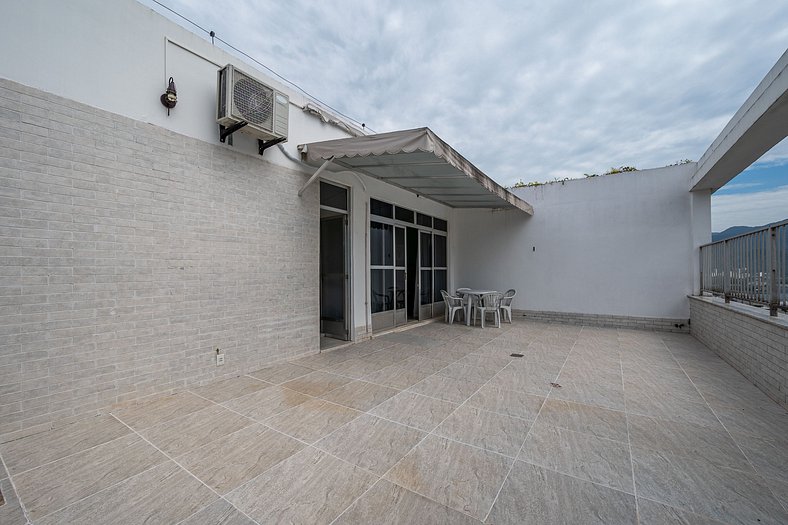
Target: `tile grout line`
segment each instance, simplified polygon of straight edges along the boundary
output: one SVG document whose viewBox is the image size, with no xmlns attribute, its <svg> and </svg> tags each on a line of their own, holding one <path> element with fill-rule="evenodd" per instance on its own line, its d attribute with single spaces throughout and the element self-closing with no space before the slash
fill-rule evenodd
<svg viewBox="0 0 788 525">
<path fill-rule="evenodd" d="M 517 457 L 521 454 L 522 450 L 525 445 L 530 434 L 536 424 L 544 406 L 547 402 L 554 387 L 551 386 L 541 405 L 533 422 L 526 434 L 514 460 L 510 466 L 508 471 L 491 504 L 489 509 L 481 522 L 486 522 L 490 515 L 517 461 Z M 584 327 L 581 327 L 570 349 L 554 380 L 556 383 L 574 348 L 582 333 Z"/>
<path fill-rule="evenodd" d="M 0 462 L 8 475 L 8 480 L 15 495 L 27 524 L 32 523 L 27 510 L 17 489 L 11 473 L 7 466 L 6 462 L 0 454 Z M 10 503 L 6 500 L 4 505 Z"/>
<path fill-rule="evenodd" d="M 631 438 L 629 416 L 627 409 L 627 401 L 623 362 L 621 358 L 621 344 L 619 340 L 618 344 L 619 348 L 619 364 L 621 375 L 622 391 L 624 395 L 624 410 L 627 432 L 627 444 L 630 457 L 630 462 L 634 499 L 635 497 L 635 511 L 636 523 L 640 524 L 640 518 L 639 505 L 637 491 L 637 486 L 635 476 L 634 458 L 632 452 Z"/>
<path fill-rule="evenodd" d="M 435 434 L 434 433 L 446 420 L 463 407 L 466 403 L 505 369 L 511 365 L 512 360 L 492 376 L 475 391 L 472 393 L 461 403 L 453 410 L 441 421 L 437 424 L 428 432 L 425 435 L 421 440 L 411 447 L 409 451 L 387 471 L 384 475 L 386 475 L 406 458 L 412 454 L 415 449 L 419 446 L 430 436 L 440 439 L 446 439 L 466 446 L 467 444 Z M 473 447 L 489 453 L 493 453 L 510 459 L 509 457 L 480 447 L 471 445 Z M 495 338 L 481 345 L 480 348 L 492 342 Z M 451 508 L 437 501 L 435 502 L 448 508 Z M 435 500 L 426 496 L 422 495 L 433 501 Z M 412 490 L 405 487 L 401 487 L 407 490 Z M 512 459 L 513 464 L 517 459 Z M 395 482 L 391 482 L 398 486 Z M 411 492 L 418 493 L 413 491 Z M 471 516 L 472 518 L 476 517 Z"/>
<path fill-rule="evenodd" d="M 497 372 L 453 410 L 429 432 L 425 433 L 424 437 L 411 447 L 407 453 L 396 462 L 367 489 L 345 508 L 329 525 L 333 525 L 338 519 L 360 499 L 371 490 L 382 479 L 383 479 L 431 435 L 439 439 L 445 437 L 433 434 L 433 432 L 466 403 L 472 397 L 477 393 L 504 369 L 509 366 L 510 362 Z M 458 510 L 452 508 L 429 497 L 412 490 L 406 487 L 401 487 L 405 489 L 420 495 L 442 506 L 454 510 Z M 395 485 L 400 486 L 394 481 L 386 480 Z M 465 514 L 472 518 L 477 519 L 473 516 Z M 485 449 L 480 449 L 488 452 L 492 452 Z M 465 445 L 464 443 L 458 442 L 459 443 Z"/>
<path fill-rule="evenodd" d="M 767 477 L 761 474 L 744 451 L 739 443 L 733 436 L 727 427 L 722 421 L 714 409 L 709 403 L 703 394 L 681 364 L 675 357 L 672 351 L 662 338 L 659 338 L 671 356 L 677 363 L 682 371 L 696 390 L 703 400 L 707 407 L 712 413 L 725 431 L 730 439 L 736 446 L 760 480 L 763 481 L 772 498 L 782 507 L 785 512 L 788 512 L 788 504 L 783 503 L 782 499 L 777 496 L 771 486 L 767 481 Z"/>
<path fill-rule="evenodd" d="M 157 450 L 176 465 L 220 498 L 238 510 L 242 514 L 256 524 L 260 525 L 257 521 L 253 519 L 240 509 L 236 507 L 228 500 L 224 496 L 201 480 L 189 470 L 182 465 L 182 464 L 165 452 L 157 447 L 138 432 L 112 413 L 112 417 L 113 417 L 126 426 L 133 432 L 151 446 Z"/>
</svg>

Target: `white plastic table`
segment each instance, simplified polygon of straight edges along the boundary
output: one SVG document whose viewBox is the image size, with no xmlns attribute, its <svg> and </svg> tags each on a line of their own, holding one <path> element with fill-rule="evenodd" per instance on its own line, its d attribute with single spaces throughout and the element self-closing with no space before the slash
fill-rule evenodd
<svg viewBox="0 0 788 525">
<path fill-rule="evenodd" d="M 499 293 L 495 290 L 473 289 L 466 289 L 457 292 L 464 296 L 467 295 L 474 296 L 478 298 L 486 294 L 493 293 Z M 470 326 L 470 320 L 471 302 L 472 301 L 468 300 L 465 308 L 466 326 Z"/>
</svg>

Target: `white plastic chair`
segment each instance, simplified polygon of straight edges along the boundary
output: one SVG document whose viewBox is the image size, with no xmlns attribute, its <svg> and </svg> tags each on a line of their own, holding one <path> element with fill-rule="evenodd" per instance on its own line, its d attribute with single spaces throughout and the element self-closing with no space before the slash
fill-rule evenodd
<svg viewBox="0 0 788 525">
<path fill-rule="evenodd" d="M 515 289 L 511 289 L 505 292 L 501 300 L 501 304 L 500 308 L 504 315 L 503 314 L 504 321 L 506 318 L 511 325 L 512 322 L 512 303 L 516 293 Z"/>
<path fill-rule="evenodd" d="M 481 327 L 484 328 L 486 315 L 492 312 L 496 323 L 496 327 L 500 328 L 501 320 L 500 309 L 501 311 L 501 293 L 494 293 L 484 294 L 481 298 L 478 305 L 474 305 L 473 321 L 475 326 L 476 317 L 478 313 L 481 313 Z"/>
<path fill-rule="evenodd" d="M 441 294 L 445 303 L 445 319 L 448 324 L 452 324 L 457 311 L 464 311 L 463 299 L 460 297 L 454 297 L 449 295 L 445 290 L 440 290 Z"/>
</svg>

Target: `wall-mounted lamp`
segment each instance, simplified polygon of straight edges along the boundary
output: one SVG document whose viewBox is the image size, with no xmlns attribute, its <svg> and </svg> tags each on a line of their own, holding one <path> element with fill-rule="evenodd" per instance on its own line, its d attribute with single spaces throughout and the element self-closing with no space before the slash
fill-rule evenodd
<svg viewBox="0 0 788 525">
<path fill-rule="evenodd" d="M 168 109 L 168 115 L 169 117 L 170 110 L 176 106 L 177 102 L 177 94 L 176 87 L 172 76 L 169 79 L 169 84 L 164 94 L 161 95 L 160 100 L 163 105 Z"/>
</svg>

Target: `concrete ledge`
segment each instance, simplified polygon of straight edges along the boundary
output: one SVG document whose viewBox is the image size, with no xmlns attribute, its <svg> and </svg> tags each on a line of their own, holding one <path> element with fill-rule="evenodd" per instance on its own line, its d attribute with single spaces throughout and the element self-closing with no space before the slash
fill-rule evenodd
<svg viewBox="0 0 788 525">
<path fill-rule="evenodd" d="M 788 316 L 781 314 L 776 317 L 770 317 L 768 310 L 738 303 L 725 304 L 723 298 L 701 297 L 692 296 L 690 300 L 691 322 L 691 334 L 737 370 L 771 398 L 784 407 L 788 408 Z"/>
<path fill-rule="evenodd" d="M 687 319 L 657 318 L 612 315 L 546 311 L 518 310 L 513 310 L 513 315 L 520 316 L 539 321 L 577 325 L 646 330 L 689 333 L 689 323 Z"/>
</svg>

